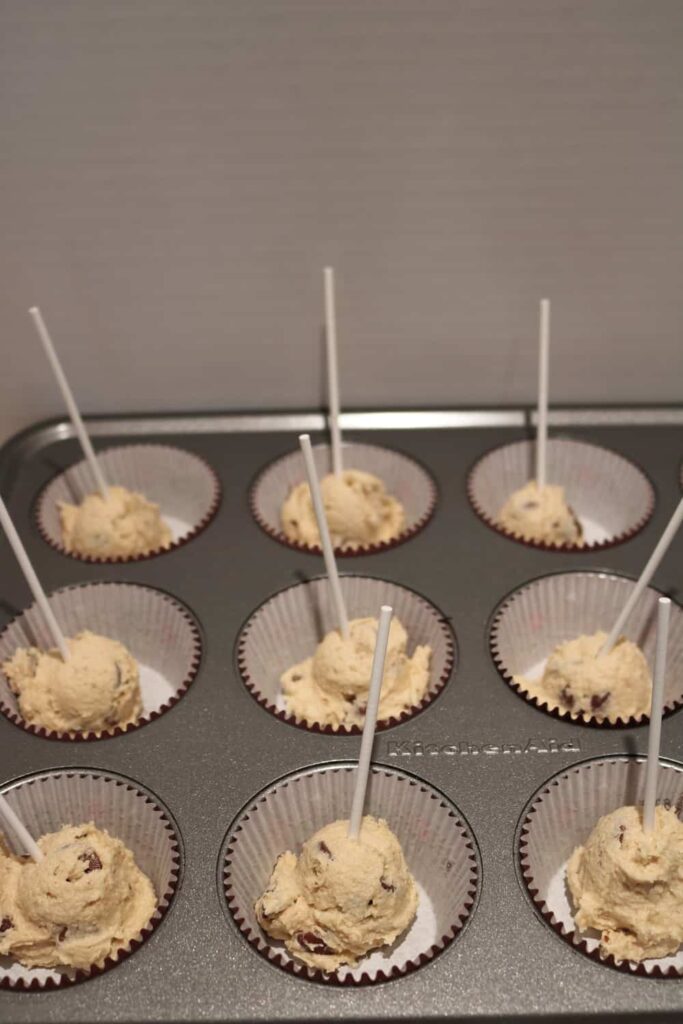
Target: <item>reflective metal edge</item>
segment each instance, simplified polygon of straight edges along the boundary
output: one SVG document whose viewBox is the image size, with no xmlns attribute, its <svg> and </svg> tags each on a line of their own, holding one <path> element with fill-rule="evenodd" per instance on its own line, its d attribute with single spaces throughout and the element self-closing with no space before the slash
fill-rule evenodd
<svg viewBox="0 0 683 1024">
<path fill-rule="evenodd" d="M 150 434 L 203 434 L 319 431 L 326 428 L 326 416 L 318 411 L 297 413 L 204 415 L 180 414 L 170 416 L 142 415 L 86 419 L 88 430 L 93 437 L 105 437 L 114 433 L 132 437 Z M 371 430 L 466 429 L 481 428 L 518 427 L 536 424 L 536 412 L 527 408 L 516 408 L 504 410 L 400 410 L 369 412 L 346 412 L 340 416 L 342 430 Z M 659 426 L 683 425 L 683 407 L 557 408 L 549 412 L 549 425 L 557 427 L 584 426 L 621 426 L 628 425 Z M 7 455 L 7 449 L 16 447 L 25 455 L 52 442 L 73 437 L 74 431 L 70 421 L 64 420 L 29 429 L 7 441 L 0 454 Z"/>
</svg>

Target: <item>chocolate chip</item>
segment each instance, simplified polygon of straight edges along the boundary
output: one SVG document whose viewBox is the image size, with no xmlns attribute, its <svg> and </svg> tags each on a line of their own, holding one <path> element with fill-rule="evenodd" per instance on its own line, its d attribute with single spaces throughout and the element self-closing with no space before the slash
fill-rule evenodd
<svg viewBox="0 0 683 1024">
<path fill-rule="evenodd" d="M 394 885 L 388 882 L 382 877 L 380 880 L 381 885 L 384 890 L 390 892 L 394 892 L 396 888 Z"/>
<path fill-rule="evenodd" d="M 294 519 L 290 519 L 290 525 L 297 527 L 298 525 L 298 521 Z"/>
<path fill-rule="evenodd" d="M 327 856 L 331 859 L 334 859 L 332 852 L 324 841 L 320 841 L 318 845 L 321 852 Z"/>
<path fill-rule="evenodd" d="M 0 922 L 0 933 L 6 932 L 13 927 L 13 920 L 8 916 L 4 916 Z"/>
<path fill-rule="evenodd" d="M 357 710 L 359 714 L 364 714 L 366 710 L 367 706 L 367 704 L 361 704 L 357 706 Z"/>
<path fill-rule="evenodd" d="M 592 710 L 597 710 L 601 708 L 605 703 L 608 699 L 610 695 L 610 691 L 608 691 L 602 695 L 592 695 L 590 705 Z"/>
<path fill-rule="evenodd" d="M 93 871 L 102 869 L 102 863 L 97 854 L 93 851 L 88 851 L 78 856 L 78 860 L 87 863 L 84 873 L 87 874 Z"/>
<path fill-rule="evenodd" d="M 301 674 L 296 673 L 298 674 L 293 674 L 290 679 L 294 682 L 300 681 L 302 678 Z"/>
<path fill-rule="evenodd" d="M 560 700 L 566 707 L 571 709 L 574 705 L 574 697 L 568 689 L 567 687 L 564 687 L 560 693 Z"/>
<path fill-rule="evenodd" d="M 83 833 L 76 836 L 76 840 L 81 840 L 86 838 L 87 837 L 87 833 Z"/>
<path fill-rule="evenodd" d="M 327 946 L 322 939 L 314 933 L 310 932 L 296 933 L 296 939 L 302 949 L 315 954 L 326 955 L 331 955 L 334 951 Z"/>
<path fill-rule="evenodd" d="M 557 529 L 561 526 L 559 519 L 551 523 L 552 528 Z"/>
<path fill-rule="evenodd" d="M 626 830 L 625 824 L 620 825 L 617 837 L 620 844 L 623 844 L 624 838 L 624 834 Z"/>
<path fill-rule="evenodd" d="M 525 510 L 530 510 L 538 508 L 538 502 L 534 501 L 527 501 L 521 506 Z"/>
<path fill-rule="evenodd" d="M 58 941 L 62 942 L 64 939 L 67 933 L 67 927 L 63 927 L 60 931 L 58 935 Z"/>
</svg>

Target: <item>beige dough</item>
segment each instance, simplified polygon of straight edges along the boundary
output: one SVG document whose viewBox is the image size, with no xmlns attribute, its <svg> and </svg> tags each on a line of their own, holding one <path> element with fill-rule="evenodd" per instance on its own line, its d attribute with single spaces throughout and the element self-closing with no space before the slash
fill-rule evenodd
<svg viewBox="0 0 683 1024">
<path fill-rule="evenodd" d="M 650 714 L 652 680 L 646 659 L 638 646 L 633 642 L 621 637 L 608 654 L 598 657 L 598 653 L 607 637 L 606 633 L 600 631 L 592 635 L 583 635 L 559 645 L 550 654 L 542 678 L 534 681 L 518 676 L 514 680 L 531 695 L 555 708 L 570 712 L 573 717 L 583 715 L 613 721 Z"/>
<path fill-rule="evenodd" d="M 289 669 L 280 679 L 287 711 L 306 722 L 335 726 L 363 726 L 379 620 L 371 617 L 351 620 L 349 624 L 349 638 L 345 641 L 338 630 L 328 633 L 318 646 L 314 655 Z M 428 687 L 431 650 L 430 646 L 417 646 L 411 658 L 407 654 L 407 632 L 398 619 L 393 618 L 391 623 L 378 714 L 379 721 L 397 716 L 420 703 Z"/>
<path fill-rule="evenodd" d="M 642 826 L 642 809 L 626 805 L 600 818 L 584 845 L 574 851 L 567 867 L 568 882 L 576 909 L 576 924 L 579 929 L 595 928 L 601 932 L 600 950 L 617 958 L 637 961 L 675 954 L 683 941 L 683 825 L 673 811 L 657 806 L 654 831 L 645 832 Z"/>
<path fill-rule="evenodd" d="M 39 862 L 8 856 L 0 848 L 0 954 L 10 956 L 27 966 L 84 968 L 102 964 L 105 959 L 134 939 L 149 922 L 156 909 L 156 898 L 152 884 L 136 865 L 132 854 L 122 842 L 90 824 L 63 827 L 57 832 L 48 834 L 37 840 L 45 858 Z"/>
<path fill-rule="evenodd" d="M 581 546 L 583 542 L 581 528 L 573 512 L 566 502 L 563 487 L 556 485 L 547 485 L 539 490 L 536 480 L 532 480 L 511 495 L 498 514 L 497 521 L 500 526 L 526 540 L 542 542 L 554 545 L 569 545 Z"/>
<path fill-rule="evenodd" d="M 172 541 L 171 531 L 160 515 L 159 506 L 147 500 L 143 495 L 120 486 L 109 486 L 106 499 L 98 493 L 88 494 L 79 506 L 59 502 L 59 509 L 64 547 L 68 552 L 98 558 L 122 558 L 149 554 L 154 551 L 168 548 Z"/>
<path fill-rule="evenodd" d="M 290 953 L 310 966 L 325 971 L 333 971 L 343 964 L 355 965 L 358 959 L 371 950 L 390 944 L 414 921 L 418 900 L 415 884 L 407 866 L 398 840 L 385 821 L 365 816 L 357 840 L 347 838 L 348 821 L 336 821 L 323 827 L 304 843 L 300 856 L 288 851 L 278 858 L 265 892 L 257 901 L 255 910 L 260 924 L 273 938 L 282 940 Z"/>
<path fill-rule="evenodd" d="M 121 642 L 87 631 L 67 640 L 71 657 L 65 662 L 56 648 L 45 652 L 35 648 L 20 648 L 1 667 L 18 699 L 19 709 L 25 721 L 57 732 L 86 731 L 99 732 L 134 723 L 142 712 L 138 664 Z"/>
<path fill-rule="evenodd" d="M 405 527 L 405 512 L 401 503 L 386 492 L 383 482 L 372 474 L 356 470 L 346 470 L 338 477 L 333 474 L 326 475 L 320 482 L 323 503 L 333 546 L 339 549 L 347 549 L 389 541 L 399 536 Z M 308 483 L 302 483 L 295 486 L 281 508 L 282 530 L 290 540 L 309 546 L 320 546 L 320 538 Z"/>
</svg>

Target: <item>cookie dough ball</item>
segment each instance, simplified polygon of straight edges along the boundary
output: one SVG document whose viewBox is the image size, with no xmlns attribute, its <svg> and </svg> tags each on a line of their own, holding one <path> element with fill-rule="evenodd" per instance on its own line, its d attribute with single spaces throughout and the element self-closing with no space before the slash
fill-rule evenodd
<svg viewBox="0 0 683 1024">
<path fill-rule="evenodd" d="M 289 669 L 281 678 L 281 686 L 288 712 L 307 722 L 334 726 L 362 726 L 364 722 L 379 619 L 370 617 L 350 620 L 348 639 L 343 639 L 338 629 L 328 633 L 319 645 L 314 655 Z M 396 717 L 420 703 L 428 687 L 431 650 L 430 646 L 417 646 L 412 656 L 407 655 L 408 636 L 399 619 L 393 618 L 391 623 L 378 714 L 380 720 Z"/>
<path fill-rule="evenodd" d="M 325 971 L 334 971 L 343 964 L 355 965 L 359 957 L 374 949 L 390 944 L 414 921 L 418 900 L 416 886 L 407 866 L 398 840 L 385 821 L 366 816 L 362 821 L 358 839 L 347 838 L 348 821 L 336 821 L 322 828 L 306 841 L 298 858 L 291 852 L 284 853 L 277 861 L 266 890 L 256 903 L 256 913 L 260 924 L 273 938 L 283 940 L 290 953 L 310 966 Z"/>
<path fill-rule="evenodd" d="M 405 526 L 405 514 L 402 504 L 388 493 L 382 481 L 372 474 L 356 470 L 346 470 L 339 476 L 328 474 L 320 482 L 323 503 L 333 546 L 339 550 L 391 541 L 399 536 Z M 320 546 L 320 538 L 308 482 L 294 488 L 284 503 L 281 513 L 283 531 L 289 540 L 310 546 Z"/>
<path fill-rule="evenodd" d="M 147 500 L 143 495 L 120 486 L 109 486 L 106 499 L 98 493 L 89 494 L 78 506 L 60 502 L 59 509 L 64 547 L 70 553 L 99 558 L 123 558 L 144 555 L 169 547 L 172 541 L 171 531 L 161 517 L 159 506 Z"/>
<path fill-rule="evenodd" d="M 512 494 L 500 511 L 497 518 L 498 524 L 506 530 L 520 536 L 525 540 L 542 542 L 554 545 L 582 545 L 582 530 L 573 512 L 566 502 L 563 487 L 549 484 L 540 489 L 534 479 L 523 487 Z"/>
<path fill-rule="evenodd" d="M 600 948 L 620 960 L 626 959 L 636 961 L 675 954 L 683 941 L 683 826 L 673 810 L 656 807 L 654 830 L 646 832 L 643 828 L 641 808 L 626 806 L 600 818 L 584 845 L 575 850 L 568 864 L 567 879 L 576 910 L 575 918 L 579 929 L 595 928 L 601 932 Z"/>
<path fill-rule="evenodd" d="M 606 656 L 599 653 L 608 635 L 600 631 L 592 635 L 582 635 L 555 648 L 549 657 L 541 681 L 533 682 L 519 677 L 517 681 L 530 693 L 553 707 L 568 711 L 574 716 L 583 715 L 613 721 L 650 714 L 652 682 L 648 664 L 640 648 L 633 642 L 622 637 Z"/>
<path fill-rule="evenodd" d="M 138 664 L 124 645 L 117 641 L 85 630 L 67 641 L 70 657 L 65 662 L 57 649 L 42 651 L 36 648 L 20 648 L 1 666 L 13 691 L 17 695 L 20 713 L 26 722 L 57 732 L 88 731 L 100 732 L 135 723 L 142 713 Z"/>
<path fill-rule="evenodd" d="M 10 863 L 11 892 L 3 913 L 9 922 L 0 935 L 0 952 L 14 957 L 27 966 L 86 968 L 93 965 L 101 965 L 105 959 L 134 939 L 149 922 L 156 909 L 156 898 L 152 884 L 136 865 L 132 854 L 121 841 L 91 824 L 65 826 L 57 832 L 44 835 L 37 843 L 45 857 L 39 862 L 2 858 Z M 7 872 L 7 862 L 0 870 Z"/>
</svg>

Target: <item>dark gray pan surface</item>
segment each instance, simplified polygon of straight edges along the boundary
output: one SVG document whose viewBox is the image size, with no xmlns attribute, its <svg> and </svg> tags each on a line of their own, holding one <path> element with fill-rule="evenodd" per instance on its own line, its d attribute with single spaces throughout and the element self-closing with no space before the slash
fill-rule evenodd
<svg viewBox="0 0 683 1024">
<path fill-rule="evenodd" d="M 47 589 L 87 580 L 129 580 L 160 587 L 187 603 L 202 625 L 205 650 L 198 678 L 180 704 L 153 724 L 120 738 L 81 744 L 53 742 L 30 736 L 0 717 L 0 784 L 29 772 L 58 766 L 81 765 L 113 769 L 143 782 L 165 801 L 179 822 L 185 849 L 184 879 L 172 910 L 148 943 L 119 967 L 97 979 L 55 993 L 0 993 L 0 1022 L 348 1020 L 403 1019 L 582 1021 L 683 1019 L 683 981 L 631 978 L 586 960 L 551 933 L 530 908 L 516 875 L 514 841 L 517 819 L 533 791 L 560 768 L 593 755 L 646 750 L 646 730 L 594 730 L 560 722 L 527 705 L 500 679 L 487 650 L 487 622 L 500 599 L 523 582 L 551 571 L 600 567 L 637 576 L 680 495 L 679 472 L 683 440 L 682 413 L 640 410 L 617 425 L 571 425 L 552 432 L 612 447 L 644 468 L 656 487 L 658 508 L 644 531 L 625 545 L 589 556 L 541 552 L 509 541 L 479 522 L 466 502 L 465 479 L 474 459 L 493 446 L 527 436 L 524 426 L 407 430 L 355 430 L 352 437 L 398 448 L 422 461 L 436 477 L 441 495 L 433 522 L 415 539 L 387 553 L 342 561 L 341 570 L 386 577 L 421 591 L 452 618 L 460 650 L 458 673 L 426 713 L 377 737 L 374 760 L 411 771 L 442 790 L 459 806 L 474 830 L 482 855 L 483 885 L 478 909 L 461 938 L 434 962 L 403 980 L 360 990 L 341 990 L 290 978 L 258 957 L 226 919 L 216 887 L 216 860 L 227 827 L 250 797 L 278 776 L 307 765 L 355 756 L 359 739 L 316 735 L 278 722 L 252 700 L 235 671 L 232 648 L 243 621 L 273 591 L 322 570 L 322 559 L 294 552 L 268 538 L 251 519 L 246 495 L 253 476 L 266 462 L 296 446 L 296 433 L 320 419 L 272 418 L 272 430 L 231 430 L 239 421 L 183 418 L 96 423 L 96 447 L 133 439 L 174 443 L 204 456 L 220 476 L 224 492 L 218 516 L 200 537 L 168 555 L 124 566 L 90 566 L 58 554 L 43 542 L 29 516 L 41 485 L 81 456 L 67 429 L 31 431 L 7 445 L 0 457 L 0 487 Z M 3 536 L 0 540 L 0 626 L 30 601 L 28 591 Z M 680 600 L 683 535 L 679 535 L 653 583 Z M 683 762 L 682 718 L 680 712 L 664 721 L 662 755 Z M 495 753 L 502 744 L 519 744 L 527 753 Z M 466 753 L 446 754 L 441 748 L 455 744 Z"/>
</svg>

